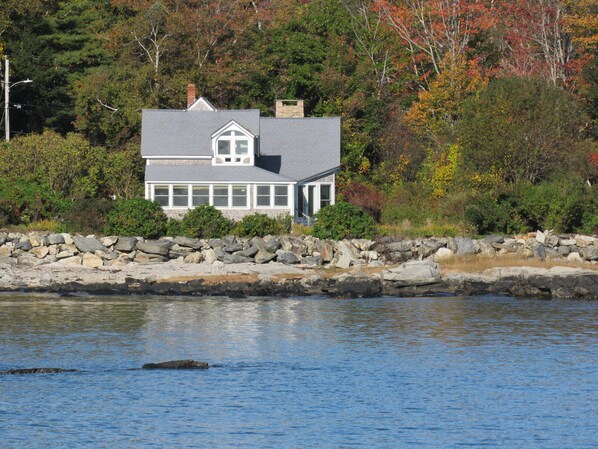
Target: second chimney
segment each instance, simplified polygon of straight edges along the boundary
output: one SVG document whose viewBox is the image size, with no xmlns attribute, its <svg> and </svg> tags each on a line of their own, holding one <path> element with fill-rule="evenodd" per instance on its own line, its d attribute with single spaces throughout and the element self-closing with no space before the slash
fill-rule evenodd
<svg viewBox="0 0 598 449">
<path fill-rule="evenodd" d="M 278 118 L 304 118 L 304 100 L 276 100 L 276 112 L 275 116 Z"/>
<path fill-rule="evenodd" d="M 196 98 L 196 86 L 197 85 L 189 83 L 187 87 L 187 108 L 188 108 L 195 102 Z"/>
</svg>

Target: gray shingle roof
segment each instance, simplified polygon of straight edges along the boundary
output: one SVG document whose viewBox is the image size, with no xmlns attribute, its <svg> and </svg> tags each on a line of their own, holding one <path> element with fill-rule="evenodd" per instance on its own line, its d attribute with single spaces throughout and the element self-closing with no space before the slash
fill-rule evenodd
<svg viewBox="0 0 598 449">
<path fill-rule="evenodd" d="M 160 183 L 184 182 L 293 182 L 290 179 L 255 166 L 222 166 L 200 165 L 151 165 L 146 166 L 145 177 L 146 182 Z"/>
<path fill-rule="evenodd" d="M 260 110 L 228 110 L 206 111 L 166 110 L 143 110 L 141 152 L 144 157 L 161 156 L 166 158 L 175 157 L 212 156 L 211 135 L 233 120 L 258 137 L 260 156 L 255 159 L 256 167 L 222 166 L 146 166 L 146 181 L 156 182 L 177 181 L 230 181 L 251 182 L 300 181 L 337 169 L 340 165 L 340 118 L 260 118 Z"/>
<path fill-rule="evenodd" d="M 299 181 L 326 172 L 336 169 L 340 166 L 340 117 L 331 117 L 329 118 L 262 118 L 260 122 L 260 157 L 256 159 L 256 165 L 284 176 Z"/>
<path fill-rule="evenodd" d="M 177 110 L 142 110 L 142 130 L 141 153 L 143 157 L 154 156 L 212 156 L 211 135 L 218 130 L 233 120 L 255 135 L 260 135 L 260 110 L 250 110 L 197 111 Z"/>
</svg>

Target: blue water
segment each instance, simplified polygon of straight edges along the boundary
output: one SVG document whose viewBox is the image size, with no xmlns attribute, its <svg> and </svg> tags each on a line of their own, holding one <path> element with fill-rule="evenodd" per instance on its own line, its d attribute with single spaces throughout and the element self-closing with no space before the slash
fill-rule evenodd
<svg viewBox="0 0 598 449">
<path fill-rule="evenodd" d="M 0 370 L 25 367 L 59 367 L 85 370 L 77 373 L 0 376 L 0 448 L 373 448 L 598 448 L 598 302 L 519 300 L 503 298 L 369 299 L 343 300 L 321 299 L 259 299 L 247 300 L 163 298 L 60 298 L 0 295 Z M 205 371 L 131 371 L 145 363 L 185 358 L 208 361 L 214 367 Z"/>
</svg>

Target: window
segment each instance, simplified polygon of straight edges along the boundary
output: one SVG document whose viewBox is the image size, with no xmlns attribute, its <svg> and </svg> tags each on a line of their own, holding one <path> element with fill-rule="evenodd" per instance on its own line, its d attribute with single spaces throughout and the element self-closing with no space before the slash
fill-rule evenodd
<svg viewBox="0 0 598 449">
<path fill-rule="evenodd" d="M 188 186 L 175 185 L 173 188 L 173 207 L 188 207 Z"/>
<path fill-rule="evenodd" d="M 256 204 L 258 207 L 261 206 L 270 207 L 271 203 L 271 197 L 270 199 L 271 191 L 271 186 L 267 185 L 257 185 L 257 199 Z"/>
<path fill-rule="evenodd" d="M 192 191 L 192 206 L 194 207 L 202 205 L 209 204 L 209 185 L 203 186 L 193 186 Z"/>
<path fill-rule="evenodd" d="M 233 185 L 232 188 L 232 207 L 247 207 L 247 186 L 243 186 Z"/>
<path fill-rule="evenodd" d="M 170 206 L 169 205 L 169 186 L 167 185 L 158 185 L 154 186 L 154 200 L 158 202 L 161 206 L 166 207 Z"/>
<path fill-rule="evenodd" d="M 230 130 L 224 133 L 218 137 L 216 148 L 217 156 L 220 156 L 224 163 L 246 163 L 245 159 L 249 156 L 250 144 L 249 137 L 239 131 Z"/>
<path fill-rule="evenodd" d="M 229 207 L 229 203 L 228 186 L 214 186 L 213 191 L 213 205 L 216 207 Z"/>
<path fill-rule="evenodd" d="M 275 196 L 274 199 L 274 205 L 277 206 L 288 206 L 288 187 L 286 186 L 275 186 L 274 189 Z"/>
<path fill-rule="evenodd" d="M 331 185 L 323 184 L 320 187 L 320 209 L 321 209 L 331 204 Z"/>
</svg>

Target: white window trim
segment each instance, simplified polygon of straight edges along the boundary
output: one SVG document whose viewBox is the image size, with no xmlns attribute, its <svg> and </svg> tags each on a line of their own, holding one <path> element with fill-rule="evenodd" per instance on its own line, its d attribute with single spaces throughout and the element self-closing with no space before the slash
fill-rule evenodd
<svg viewBox="0 0 598 449">
<path fill-rule="evenodd" d="M 286 185 L 287 189 L 287 205 L 283 206 L 279 206 L 275 205 L 275 187 L 278 186 L 285 185 L 285 184 L 263 183 L 256 183 L 253 196 L 254 201 L 255 209 L 268 209 L 285 210 L 287 209 L 292 210 L 291 204 L 293 197 L 293 184 L 288 184 Z M 270 188 L 269 201 L 269 205 L 267 206 L 257 205 L 257 186 L 267 186 Z"/>
<path fill-rule="evenodd" d="M 250 165 L 253 166 L 255 162 L 255 136 L 250 132 L 234 121 L 229 122 L 229 123 L 212 135 L 212 152 L 213 156 L 212 161 L 212 165 L 224 166 L 246 166 Z M 216 158 L 223 158 L 223 156 L 218 154 L 218 141 L 224 134 L 231 131 L 234 131 L 247 139 L 248 143 L 248 148 L 247 155 L 238 156 L 235 152 L 236 150 L 236 145 L 231 145 L 231 158 L 240 157 L 242 159 L 249 158 L 249 163 L 237 162 L 226 162 L 218 163 Z M 233 138 L 229 140 L 231 143 L 237 141 L 236 136 L 233 136 Z"/>
</svg>

